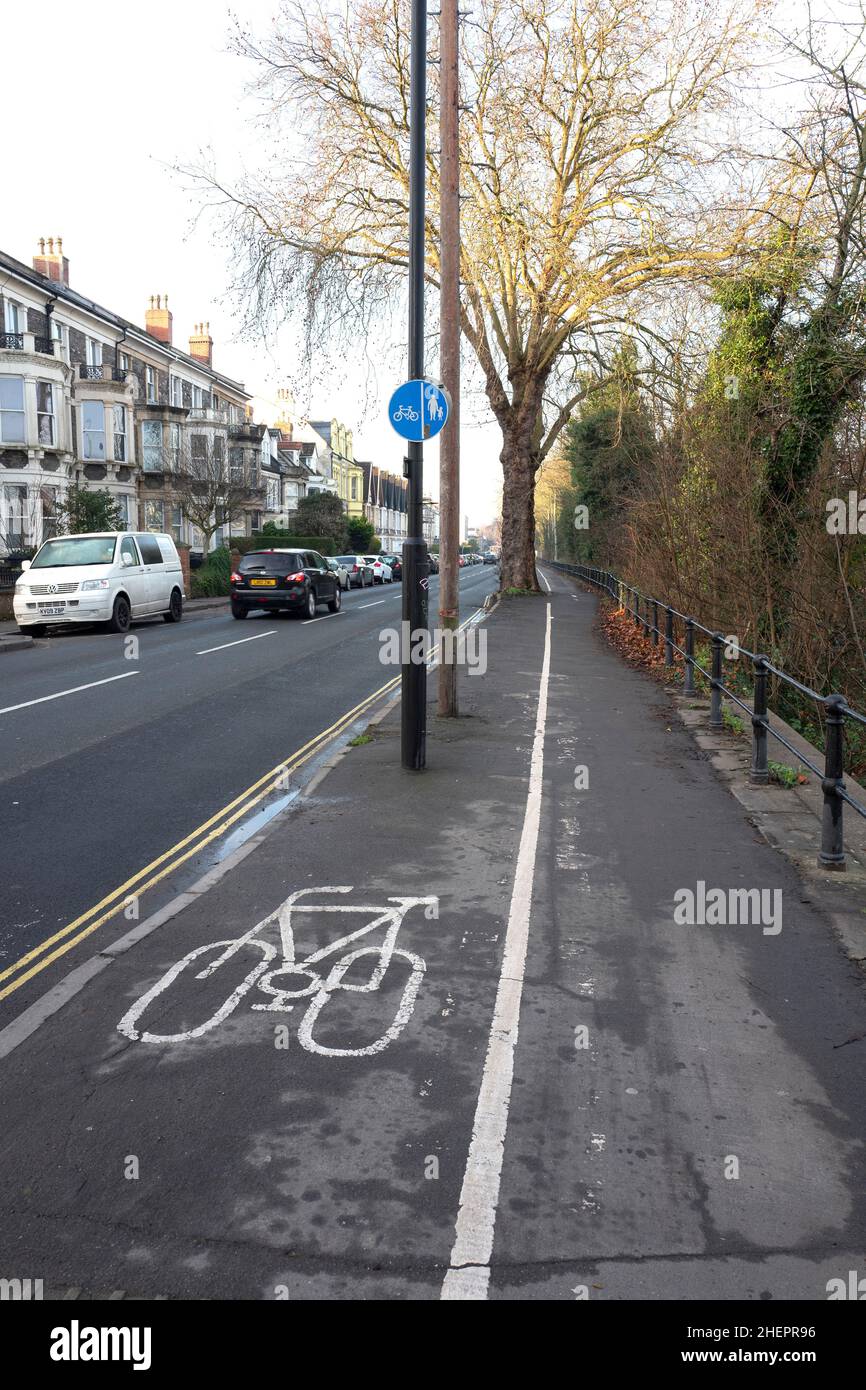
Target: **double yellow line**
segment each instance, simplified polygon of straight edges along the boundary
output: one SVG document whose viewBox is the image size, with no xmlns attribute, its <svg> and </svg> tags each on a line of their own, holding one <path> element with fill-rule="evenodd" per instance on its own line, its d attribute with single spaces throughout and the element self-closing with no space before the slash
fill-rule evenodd
<svg viewBox="0 0 866 1390">
<path fill-rule="evenodd" d="M 374 703 L 395 689 L 401 681 L 398 675 L 360 702 L 337 721 L 260 778 L 193 831 L 116 888 L 86 912 L 30 951 L 0 973 L 0 982 L 12 976 L 18 976 L 0 991 L 1 1001 L 85 939 L 129 904 L 131 898 L 139 898 L 225 832 L 268 795 L 284 777 L 314 757 L 328 742 L 341 734 Z"/>
</svg>

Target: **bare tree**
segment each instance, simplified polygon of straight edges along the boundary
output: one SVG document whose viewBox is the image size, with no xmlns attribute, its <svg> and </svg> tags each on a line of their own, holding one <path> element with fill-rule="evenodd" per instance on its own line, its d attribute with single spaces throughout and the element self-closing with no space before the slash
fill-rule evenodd
<svg viewBox="0 0 866 1390">
<path fill-rule="evenodd" d="M 220 448 L 207 436 L 203 435 L 184 446 L 179 455 L 167 463 L 166 472 L 170 474 L 172 492 L 186 519 L 202 533 L 205 555 L 209 551 L 213 535 L 222 526 L 229 527 L 243 518 L 249 505 L 262 499 L 262 489 L 251 485 L 247 480 L 244 463 L 231 460 L 231 450 L 227 458 L 224 446 Z"/>
<path fill-rule="evenodd" d="M 461 327 L 482 373 L 487 399 L 502 432 L 503 501 L 502 572 L 504 585 L 535 589 L 533 492 L 536 472 L 582 395 L 575 378 L 603 354 L 605 339 L 636 318 L 635 297 L 649 287 L 723 266 L 741 245 L 746 219 L 721 202 L 724 180 L 711 158 L 705 115 L 717 121 L 747 60 L 749 29 L 761 0 L 676 0 L 651 6 L 631 0 L 481 0 L 461 34 L 462 100 Z M 225 218 L 226 233 L 240 254 L 238 284 L 255 319 L 268 310 L 304 311 L 311 342 L 339 332 L 362 333 L 396 305 L 404 289 L 407 258 L 409 61 L 408 0 L 367 0 L 337 9 L 329 0 L 285 0 L 268 38 L 239 34 L 238 50 L 258 64 L 271 135 L 303 140 L 303 153 L 290 168 L 273 166 L 230 187 L 212 166 L 194 171 Z M 426 274 L 431 287 L 439 284 L 437 140 L 434 121 L 429 142 Z M 431 71 L 431 103 L 437 99 L 436 67 Z"/>
</svg>

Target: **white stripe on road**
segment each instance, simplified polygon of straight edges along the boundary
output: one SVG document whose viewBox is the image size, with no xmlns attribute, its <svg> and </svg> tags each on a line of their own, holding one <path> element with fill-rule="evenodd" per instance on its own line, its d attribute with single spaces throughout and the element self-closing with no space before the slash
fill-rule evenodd
<svg viewBox="0 0 866 1390">
<path fill-rule="evenodd" d="M 326 620 L 329 618 L 334 618 L 338 616 L 343 616 L 343 610 L 341 609 L 336 613 L 324 615 L 320 615 L 312 619 L 304 620 L 301 625 L 308 625 L 315 622 Z"/>
<path fill-rule="evenodd" d="M 374 606 L 378 606 L 386 601 L 383 599 L 374 602 L 358 605 L 359 610 L 363 608 L 368 608 Z"/>
<path fill-rule="evenodd" d="M 131 671 L 113 677 L 93 682 L 59 692 L 55 694 L 27 701 L 0 709 L 0 715 L 42 703 L 55 700 L 59 698 L 120 680 L 140 673 L 136 671 Z"/>
<path fill-rule="evenodd" d="M 507 926 L 501 971 L 456 1223 L 455 1240 L 441 1294 L 442 1300 L 483 1300 L 487 1297 L 512 1082 L 527 950 L 543 784 L 544 750 L 551 648 L 551 611 L 548 605 L 544 654 L 530 767 L 529 786 Z"/>
<path fill-rule="evenodd" d="M 245 643 L 275 634 L 277 630 L 273 629 L 244 639 L 239 639 L 231 642 L 197 652 L 197 656 L 207 654 Z"/>
<path fill-rule="evenodd" d="M 540 578 L 545 586 L 548 593 L 552 592 L 551 586 L 549 582 L 543 573 L 539 568 L 538 573 Z"/>
</svg>

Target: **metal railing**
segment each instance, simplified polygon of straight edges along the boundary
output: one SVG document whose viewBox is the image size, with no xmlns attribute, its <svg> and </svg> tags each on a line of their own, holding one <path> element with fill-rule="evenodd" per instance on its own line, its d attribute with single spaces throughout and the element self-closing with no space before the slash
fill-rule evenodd
<svg viewBox="0 0 866 1390">
<path fill-rule="evenodd" d="M 674 666 L 674 652 L 680 653 L 684 662 L 684 694 L 696 694 L 695 671 L 700 672 L 710 687 L 710 729 L 723 729 L 722 696 L 749 716 L 753 729 L 750 780 L 755 785 L 766 785 L 769 779 L 768 734 L 774 738 L 820 779 L 823 796 L 821 849 L 818 858 L 820 866 L 829 870 L 845 870 L 843 807 L 845 803 L 866 819 L 866 807 L 849 795 L 844 782 L 846 720 L 866 727 L 866 716 L 850 707 L 840 693 L 823 696 L 772 664 L 767 655 L 753 652 L 659 599 L 651 598 L 608 571 L 588 566 L 546 561 L 552 567 L 591 584 L 614 599 L 656 647 L 663 641 L 665 667 Z M 770 721 L 767 699 L 769 675 L 811 701 L 823 710 L 825 719 L 824 766 L 823 770 L 797 750 Z M 753 698 L 749 706 L 724 681 L 725 648 L 735 647 L 734 659 L 745 658 L 752 663 Z M 707 671 L 695 657 L 695 632 L 699 632 L 711 640 L 711 667 Z M 664 615 L 664 630 L 658 620 Z M 681 634 L 683 645 L 674 640 Z"/>
<path fill-rule="evenodd" d="M 24 337 L 23 333 L 18 333 L 4 332 L 0 334 L 0 349 L 23 351 L 24 345 Z"/>
<path fill-rule="evenodd" d="M 35 347 L 35 352 L 46 355 L 54 355 L 54 343 L 52 339 L 48 337 L 36 335 L 34 339 Z"/>
</svg>

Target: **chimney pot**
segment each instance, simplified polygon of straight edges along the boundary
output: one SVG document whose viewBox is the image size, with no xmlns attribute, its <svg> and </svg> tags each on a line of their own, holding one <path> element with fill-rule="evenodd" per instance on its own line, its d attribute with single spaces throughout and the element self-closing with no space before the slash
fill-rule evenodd
<svg viewBox="0 0 866 1390">
<path fill-rule="evenodd" d="M 149 335 L 168 345 L 172 344 L 172 334 L 173 324 L 172 315 L 169 310 L 167 296 L 163 299 L 162 295 L 150 295 L 149 306 L 145 315 L 145 328 Z"/>
<path fill-rule="evenodd" d="M 45 252 L 45 244 L 46 246 L 45 237 L 39 239 L 39 244 L 40 252 L 43 256 Z"/>
<path fill-rule="evenodd" d="M 62 242 L 62 238 L 58 237 L 57 240 L 57 254 L 62 256 L 62 248 L 63 244 Z"/>
</svg>

